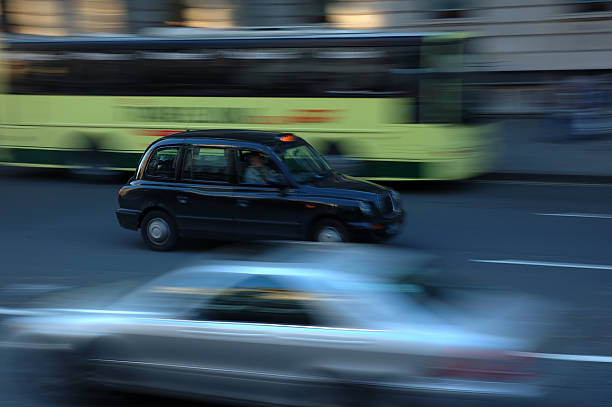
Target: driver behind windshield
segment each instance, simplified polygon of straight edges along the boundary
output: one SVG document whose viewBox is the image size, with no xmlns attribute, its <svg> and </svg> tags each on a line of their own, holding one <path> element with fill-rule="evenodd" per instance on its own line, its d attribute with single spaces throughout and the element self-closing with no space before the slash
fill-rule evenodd
<svg viewBox="0 0 612 407">
<path fill-rule="evenodd" d="M 270 180 L 279 174 L 276 171 L 266 165 L 262 156 L 262 155 L 256 152 L 248 153 L 247 159 L 249 163 L 249 166 L 246 170 L 244 176 L 244 182 L 248 184 L 270 184 Z"/>
<path fill-rule="evenodd" d="M 318 153 L 314 149 L 307 145 L 303 144 L 293 144 L 281 149 L 278 153 L 280 159 L 295 178 L 297 182 L 304 183 L 311 182 L 316 179 L 322 178 L 332 173 L 332 169 Z"/>
</svg>

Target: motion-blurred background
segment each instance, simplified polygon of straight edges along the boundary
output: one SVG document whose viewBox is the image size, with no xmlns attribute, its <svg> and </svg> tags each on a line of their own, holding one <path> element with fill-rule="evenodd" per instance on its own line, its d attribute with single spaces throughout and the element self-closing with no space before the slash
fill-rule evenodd
<svg viewBox="0 0 612 407">
<path fill-rule="evenodd" d="M 502 121 L 503 125 L 488 133 L 488 140 L 495 138 L 495 161 L 485 172 L 526 176 L 531 174 L 611 176 L 612 167 L 606 155 L 612 145 L 607 138 L 612 129 L 611 110 L 611 78 L 608 70 L 612 65 L 611 34 L 609 29 L 612 5 L 609 1 L 587 0 L 576 1 L 478 0 L 302 0 L 296 1 L 266 0 L 1 0 L 1 23 L 4 34 L 56 36 L 104 35 L 109 36 L 154 34 L 160 36 L 188 35 L 185 31 L 162 30 L 170 28 L 235 29 L 242 27 L 258 28 L 359 29 L 391 30 L 415 33 L 438 32 L 456 32 L 471 33 L 476 37 L 467 44 L 461 69 L 464 86 L 470 86 L 471 96 L 461 100 L 465 108 L 470 103 L 471 114 L 481 119 Z"/>
<path fill-rule="evenodd" d="M 551 405 L 611 406 L 612 318 L 610 231 L 612 191 L 612 1 L 511 0 L 0 0 L 1 18 L 0 61 L 0 277 L 0 315 L 9 315 L 38 295 L 130 279 L 155 277 L 201 257 L 215 242 L 188 242 L 173 253 L 149 253 L 134 233 L 120 229 L 114 218 L 119 181 L 96 178 L 118 170 L 125 182 L 146 146 L 158 138 L 185 129 L 232 128 L 290 131 L 306 139 L 342 171 L 381 182 L 423 180 L 454 181 L 424 185 L 405 182 L 398 185 L 406 215 L 405 228 L 390 244 L 438 254 L 451 279 L 469 280 L 476 289 L 529 293 L 569 305 L 567 331 L 541 352 L 555 374 L 574 377 L 571 382 L 552 389 Z M 28 393 L 11 392 L 7 373 L 0 376 L 0 405 L 50 407 L 54 404 L 31 400 Z M 123 406 L 161 404 L 159 399 L 127 399 Z M 0 330 L 0 347 L 10 349 Z"/>
</svg>

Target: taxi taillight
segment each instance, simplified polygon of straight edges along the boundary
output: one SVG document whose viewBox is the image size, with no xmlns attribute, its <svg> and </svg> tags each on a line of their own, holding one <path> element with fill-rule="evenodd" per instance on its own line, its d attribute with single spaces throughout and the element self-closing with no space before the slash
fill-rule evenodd
<svg viewBox="0 0 612 407">
<path fill-rule="evenodd" d="M 516 356 L 505 353 L 490 353 L 484 352 L 481 354 L 456 354 L 440 359 L 432 372 L 434 376 L 451 378 L 494 381 L 519 381 L 532 379 L 537 375 L 535 369 L 533 358 Z"/>
</svg>

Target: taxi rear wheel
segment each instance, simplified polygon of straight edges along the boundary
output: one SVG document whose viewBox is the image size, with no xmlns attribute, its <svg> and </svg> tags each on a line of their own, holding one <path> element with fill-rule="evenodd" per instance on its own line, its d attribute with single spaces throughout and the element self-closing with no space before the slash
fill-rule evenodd
<svg viewBox="0 0 612 407">
<path fill-rule="evenodd" d="M 158 251 L 167 251 L 174 248 L 178 239 L 178 232 L 175 221 L 170 215 L 163 211 L 155 210 L 146 214 L 141 223 L 141 234 L 144 241 L 151 250 Z"/>
</svg>

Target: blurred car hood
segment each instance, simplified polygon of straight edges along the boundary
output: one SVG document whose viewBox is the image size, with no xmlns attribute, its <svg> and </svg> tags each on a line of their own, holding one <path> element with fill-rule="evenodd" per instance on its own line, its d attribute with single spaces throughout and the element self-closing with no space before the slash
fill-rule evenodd
<svg viewBox="0 0 612 407">
<path fill-rule="evenodd" d="M 334 193 L 343 194 L 343 191 L 354 193 L 359 192 L 371 194 L 380 194 L 386 192 L 388 189 L 372 182 L 365 181 L 345 175 L 336 173 L 333 173 L 328 176 L 312 181 L 310 185 L 316 188 L 323 188 L 327 190 L 326 193 Z"/>
<path fill-rule="evenodd" d="M 429 307 L 432 311 L 451 322 L 473 331 L 510 337 L 529 341 L 537 345 L 558 334 L 564 325 L 564 316 L 567 310 L 563 304 L 553 301 L 524 294 L 509 292 L 497 292 L 457 290 L 454 292 L 448 293 L 434 304 Z"/>
</svg>

